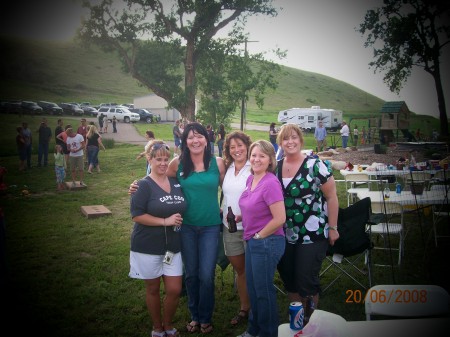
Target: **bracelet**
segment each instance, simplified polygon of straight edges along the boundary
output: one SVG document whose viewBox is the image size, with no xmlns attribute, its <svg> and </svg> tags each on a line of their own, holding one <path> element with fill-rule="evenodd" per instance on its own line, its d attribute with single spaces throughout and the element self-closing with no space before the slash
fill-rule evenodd
<svg viewBox="0 0 450 337">
<path fill-rule="evenodd" d="M 329 228 L 327 229 L 337 231 L 338 229 L 338 227 L 336 226 L 329 226 Z"/>
</svg>

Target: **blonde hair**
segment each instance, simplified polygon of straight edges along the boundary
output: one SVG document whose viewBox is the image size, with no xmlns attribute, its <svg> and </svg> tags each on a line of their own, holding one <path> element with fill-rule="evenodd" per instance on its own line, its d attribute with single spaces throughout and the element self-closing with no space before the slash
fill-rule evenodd
<svg viewBox="0 0 450 337">
<path fill-rule="evenodd" d="M 257 140 L 251 144 L 248 153 L 248 158 L 250 159 L 252 151 L 255 147 L 258 147 L 264 154 L 269 156 L 270 162 L 269 160 L 268 172 L 270 172 L 275 173 L 277 166 L 276 156 L 274 147 L 273 146 L 269 141 L 263 140 Z M 251 169 L 251 173 L 254 174 L 253 169 Z"/>
<path fill-rule="evenodd" d="M 145 153 L 150 159 L 157 157 L 158 155 L 163 156 L 169 157 L 169 159 L 171 155 L 170 150 L 170 148 L 164 141 L 160 140 L 150 140 L 149 144 L 146 148 Z"/>
<path fill-rule="evenodd" d="M 297 134 L 300 140 L 301 146 L 302 147 L 303 147 L 304 141 L 303 133 L 299 126 L 295 124 L 289 123 L 288 124 L 284 124 L 281 128 L 277 136 L 277 144 L 281 145 L 282 141 L 289 138 L 293 132 Z"/>
</svg>

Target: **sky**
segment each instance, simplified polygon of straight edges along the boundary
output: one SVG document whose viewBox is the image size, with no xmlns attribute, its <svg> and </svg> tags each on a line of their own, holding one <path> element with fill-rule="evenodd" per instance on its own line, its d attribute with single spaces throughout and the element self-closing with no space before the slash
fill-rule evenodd
<svg viewBox="0 0 450 337">
<path fill-rule="evenodd" d="M 287 57 L 283 60 L 273 59 L 278 63 L 294 68 L 322 74 L 346 82 L 386 101 L 404 100 L 411 111 L 437 117 L 439 113 L 434 81 L 429 74 L 415 67 L 412 74 L 405 84 L 399 95 L 392 93 L 384 82 L 382 73 L 374 73 L 374 68 L 370 68 L 368 64 L 373 60 L 373 52 L 371 48 L 363 48 L 365 39 L 355 30 L 363 21 L 366 10 L 382 6 L 382 0 L 275 0 L 274 5 L 279 9 L 276 18 L 264 16 L 254 17 L 249 20 L 246 29 L 252 42 L 247 43 L 248 52 L 253 53 L 266 51 L 276 48 L 287 50 Z M 78 1 L 74 0 L 16 0 L 2 3 L 0 13 L 0 33 L 4 34 L 51 40 L 67 40 L 71 39 L 80 23 L 83 11 Z M 442 77 L 444 81 L 444 89 L 448 112 L 450 104 L 450 57 L 445 57 L 443 61 Z M 445 55 L 450 56 L 450 44 Z"/>
</svg>

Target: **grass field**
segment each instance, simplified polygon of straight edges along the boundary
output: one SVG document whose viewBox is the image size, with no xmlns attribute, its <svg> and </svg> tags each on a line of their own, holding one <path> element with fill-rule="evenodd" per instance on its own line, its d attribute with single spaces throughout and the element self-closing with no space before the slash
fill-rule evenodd
<svg viewBox="0 0 450 337">
<path fill-rule="evenodd" d="M 4 115 L 2 121 L 0 166 L 6 167 L 8 171 L 4 179 L 9 188 L 0 198 L 5 230 L 6 276 L 1 276 L 3 293 L 1 302 L 7 321 L 17 334 L 31 333 L 49 336 L 85 337 L 92 336 L 147 336 L 151 328 L 144 300 L 144 283 L 129 278 L 129 245 L 132 226 L 129 210 L 129 198 L 127 191 L 130 182 L 145 175 L 145 162 L 134 160 L 142 146 L 108 143 L 107 151 L 99 154 L 102 172 L 86 176 L 87 190 L 56 192 L 54 167 L 36 168 L 23 172 L 17 171 L 18 161 L 14 146 L 15 127 L 20 121 L 17 116 Z M 449 279 L 443 272 L 447 267 L 445 242 L 436 249 L 429 239 L 429 217 L 419 218 L 413 213 L 406 221 L 410 229 L 405 245 L 406 252 L 401 267 L 386 268 L 374 267 L 373 283 L 440 284 L 448 289 Z M 213 319 L 214 330 L 211 337 L 235 336 L 245 330 L 245 324 L 232 329 L 228 322 L 238 309 L 238 299 L 233 284 L 233 274 L 230 266 L 223 271 L 217 266 L 216 281 L 216 303 Z M 366 291 L 343 276 L 337 283 L 321 297 L 319 308 L 339 314 L 348 320 L 364 320 L 364 304 L 351 294 Z M 105 205 L 113 215 L 89 220 L 79 211 L 82 205 Z M 189 318 L 185 297 L 183 297 L 176 314 L 175 325 L 185 336 L 184 327 Z M 286 323 L 288 303 L 286 296 L 278 291 L 279 312 L 281 321 Z M 150 127 L 164 139 L 171 139 L 170 125 L 158 124 Z M 339 201 L 343 208 L 346 204 L 346 196 L 343 184 L 338 184 Z M 29 118 L 31 130 L 36 130 L 40 118 Z M 267 132 L 252 135 L 253 139 L 266 138 Z M 53 130 L 56 123 L 53 117 L 47 117 Z M 142 124 L 136 124 L 143 133 L 149 126 Z M 322 279 L 324 284 L 330 280 L 334 272 Z M 283 287 L 277 275 L 274 283 L 279 287 Z M 65 119 L 65 123 L 78 124 L 77 120 Z M 37 163 L 37 153 L 33 152 L 33 163 Z M 342 178 L 337 171 L 336 179 Z"/>
</svg>

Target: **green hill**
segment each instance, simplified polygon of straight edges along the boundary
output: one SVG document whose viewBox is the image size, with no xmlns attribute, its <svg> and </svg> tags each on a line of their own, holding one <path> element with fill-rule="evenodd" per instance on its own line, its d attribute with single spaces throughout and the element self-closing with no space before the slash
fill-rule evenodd
<svg viewBox="0 0 450 337">
<path fill-rule="evenodd" d="M 149 90 L 141 86 L 129 75 L 122 71 L 120 62 L 114 53 L 105 53 L 95 46 L 90 49 L 85 49 L 73 42 L 56 42 L 20 39 L 13 39 L 2 37 L 0 41 L 2 47 L 0 96 L 0 100 L 46 100 L 58 103 L 66 101 L 90 102 L 95 105 L 104 102 L 132 103 L 133 98 L 149 94 Z M 313 105 L 342 110 L 346 119 L 358 116 L 377 115 L 384 101 L 366 92 L 344 82 L 319 74 L 283 66 L 284 74 L 279 77 L 279 86 L 276 92 L 267 92 L 264 110 L 259 110 L 253 100 L 249 102 L 247 110 L 247 122 L 267 122 L 276 121 L 278 111 L 294 107 L 308 107 Z"/>
</svg>

